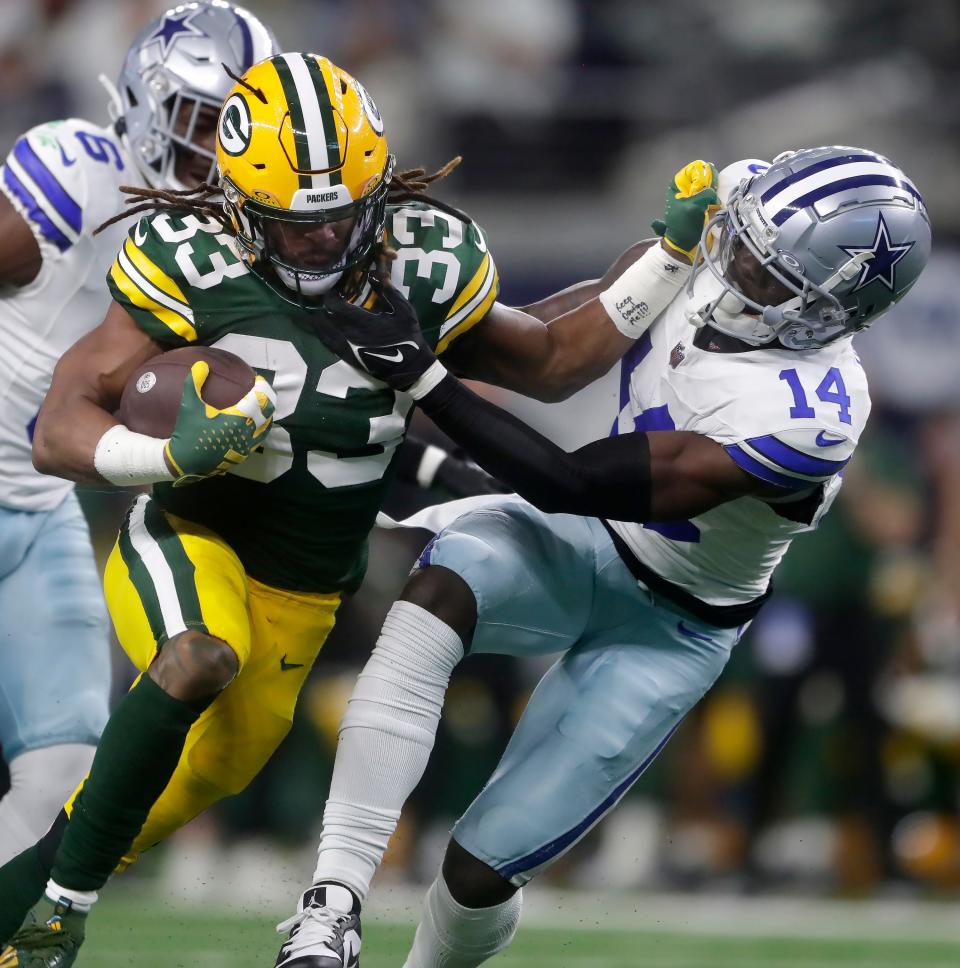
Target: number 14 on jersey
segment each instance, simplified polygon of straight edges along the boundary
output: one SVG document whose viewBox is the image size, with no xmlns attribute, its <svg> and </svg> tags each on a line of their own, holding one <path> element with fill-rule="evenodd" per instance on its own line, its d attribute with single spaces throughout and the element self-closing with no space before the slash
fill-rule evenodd
<svg viewBox="0 0 960 968">
<path fill-rule="evenodd" d="M 837 367 L 830 367 L 815 390 L 816 397 L 823 402 L 838 405 L 838 416 L 841 423 L 851 424 L 852 420 L 850 412 L 851 399 L 847 392 L 841 372 Z M 807 395 L 796 368 L 780 370 L 779 378 L 787 383 L 793 395 L 793 404 L 789 411 L 791 418 L 812 418 L 816 416 L 814 408 L 809 404 Z"/>
</svg>

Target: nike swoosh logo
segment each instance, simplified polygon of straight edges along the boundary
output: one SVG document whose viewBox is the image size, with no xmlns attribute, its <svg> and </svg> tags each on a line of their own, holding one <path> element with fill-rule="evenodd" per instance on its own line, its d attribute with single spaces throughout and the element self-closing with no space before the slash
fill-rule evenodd
<svg viewBox="0 0 960 968">
<path fill-rule="evenodd" d="M 57 143 L 61 156 L 64 167 L 69 167 L 75 164 L 77 159 L 70 159 L 67 155 L 63 147 L 58 141 Z"/>
<path fill-rule="evenodd" d="M 280 660 L 280 665 L 281 671 L 287 671 L 299 668 L 304 668 L 304 664 L 298 663 L 290 663 L 286 661 L 287 657 L 285 653 Z"/>
<path fill-rule="evenodd" d="M 838 445 L 844 443 L 847 438 L 843 437 L 835 438 L 827 436 L 825 432 L 822 431 L 817 434 L 815 441 L 816 445 L 820 447 L 829 447 Z"/>
<path fill-rule="evenodd" d="M 403 362 L 404 357 L 401 350 L 397 349 L 393 355 L 389 355 L 382 353 L 378 353 L 367 350 L 362 351 L 363 355 L 372 357 L 384 360 L 388 362 L 397 363 Z"/>
<path fill-rule="evenodd" d="M 142 229 L 140 221 L 138 222 L 134 229 L 134 240 L 137 246 L 140 247 L 146 239 L 146 232 Z"/>
<path fill-rule="evenodd" d="M 709 636 L 694 629 L 692 629 L 681 620 L 678 623 L 678 631 L 682 634 L 693 639 L 713 644 L 713 639 Z"/>
</svg>

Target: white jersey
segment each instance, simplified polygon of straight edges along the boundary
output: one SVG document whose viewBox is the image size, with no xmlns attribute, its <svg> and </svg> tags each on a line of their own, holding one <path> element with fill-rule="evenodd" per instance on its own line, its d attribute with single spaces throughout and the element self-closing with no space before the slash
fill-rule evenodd
<svg viewBox="0 0 960 968">
<path fill-rule="evenodd" d="M 695 598 L 714 606 L 741 605 L 764 595 L 774 570 L 795 534 L 814 528 L 840 488 L 842 469 L 851 457 L 869 414 L 870 402 L 865 375 L 849 338 L 810 352 L 763 349 L 740 352 L 710 351 L 708 330 L 698 335 L 683 313 L 691 305 L 702 306 L 717 283 L 706 272 L 698 277 L 692 301 L 682 291 L 622 360 L 620 410 L 613 432 L 672 430 L 697 432 L 718 442 L 741 468 L 773 486 L 774 498 L 742 497 L 688 520 L 644 524 L 608 522 L 642 564 Z"/>
<path fill-rule="evenodd" d="M 124 207 L 119 185 L 139 182 L 139 178 L 115 132 L 81 120 L 74 119 L 38 126 L 19 138 L 5 160 L 0 178 L 0 186 L 33 230 L 44 261 L 36 279 L 24 287 L 0 287 L 0 477 L 0 505 L 25 510 L 50 510 L 59 504 L 73 486 L 70 482 L 37 473 L 31 463 L 31 443 L 36 416 L 59 358 L 79 338 L 102 321 L 111 300 L 105 278 L 130 224 L 126 219 L 93 238 L 93 230 Z"/>
</svg>

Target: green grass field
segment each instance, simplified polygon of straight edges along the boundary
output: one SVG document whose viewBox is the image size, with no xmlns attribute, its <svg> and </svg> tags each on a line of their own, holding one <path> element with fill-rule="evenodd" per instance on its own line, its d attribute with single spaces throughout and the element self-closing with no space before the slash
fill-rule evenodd
<svg viewBox="0 0 960 968">
<path fill-rule="evenodd" d="M 869 966 L 873 968 L 956 968 L 960 963 L 960 944 L 941 941 L 843 938 L 751 937 L 745 925 L 743 937 L 604 929 L 602 924 L 595 928 L 564 929 L 522 926 L 514 945 L 494 963 L 505 968 L 626 968 L 771 968 L 832 968 L 836 966 Z M 105 898 L 92 919 L 79 968 L 272 968 L 279 943 L 272 931 L 273 913 L 266 911 L 262 919 L 248 914 L 215 916 L 199 911 L 172 909 L 144 900 Z M 365 925 L 362 968 L 401 968 L 414 927 L 370 919 Z"/>
</svg>

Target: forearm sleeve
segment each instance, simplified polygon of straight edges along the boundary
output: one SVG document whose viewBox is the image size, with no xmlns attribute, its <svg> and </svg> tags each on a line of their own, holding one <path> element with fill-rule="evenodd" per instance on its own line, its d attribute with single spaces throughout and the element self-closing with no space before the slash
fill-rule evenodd
<svg viewBox="0 0 960 968">
<path fill-rule="evenodd" d="M 541 510 L 640 522 L 647 520 L 650 509 L 650 456 L 647 435 L 637 432 L 591 443 L 569 454 L 513 416 L 473 393 L 450 374 L 418 401 L 425 413 L 482 467 Z"/>
</svg>

